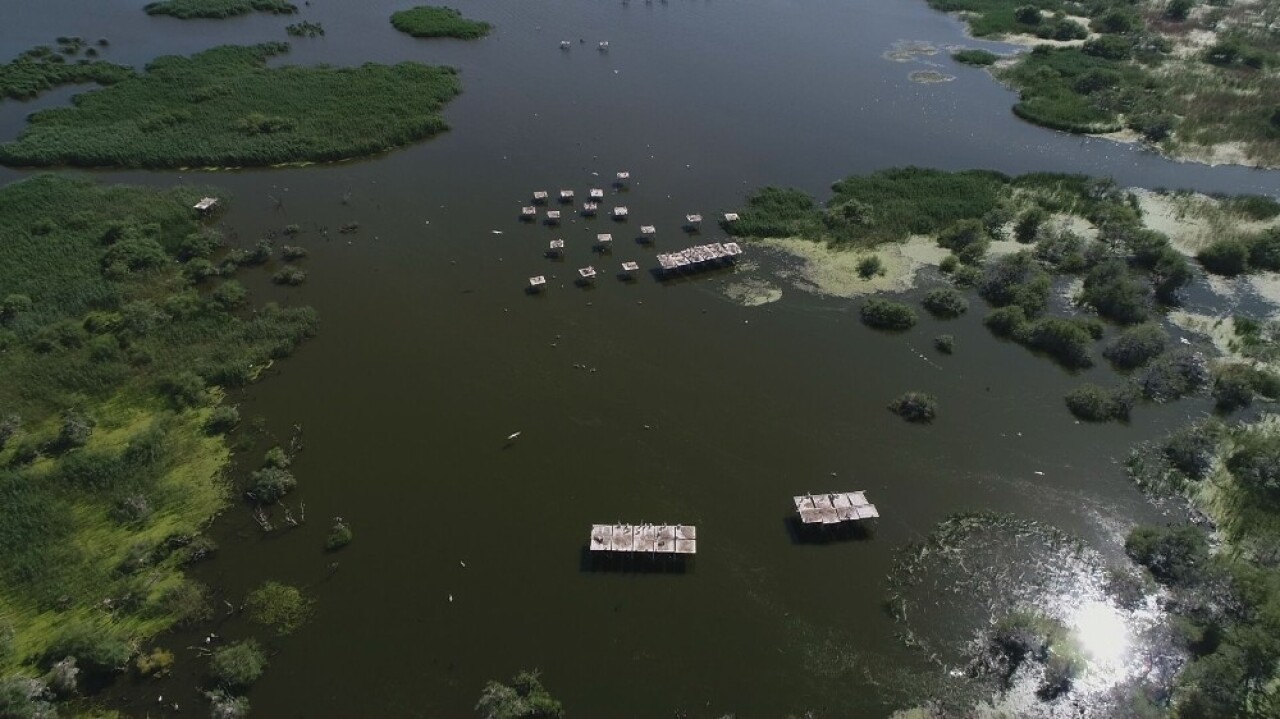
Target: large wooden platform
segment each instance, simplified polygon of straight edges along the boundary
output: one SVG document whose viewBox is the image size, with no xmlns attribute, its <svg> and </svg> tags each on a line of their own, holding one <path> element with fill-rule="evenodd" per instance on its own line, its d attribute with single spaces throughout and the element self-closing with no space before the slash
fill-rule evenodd
<svg viewBox="0 0 1280 719">
<path fill-rule="evenodd" d="M 651 524 L 631 525 L 624 524 L 606 525 L 592 525 L 589 548 L 593 552 L 666 554 L 679 555 L 691 555 L 696 553 L 696 527 L 688 525 L 655 525 Z"/>
<path fill-rule="evenodd" d="M 794 497 L 793 500 L 801 522 L 805 524 L 823 524 L 828 525 L 880 517 L 877 508 L 866 499 L 864 490 L 840 493 L 808 494 Z"/>
</svg>

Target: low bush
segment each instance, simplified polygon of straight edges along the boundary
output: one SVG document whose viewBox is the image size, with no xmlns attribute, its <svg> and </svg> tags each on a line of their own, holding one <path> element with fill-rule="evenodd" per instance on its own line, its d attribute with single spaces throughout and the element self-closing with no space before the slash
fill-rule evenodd
<svg viewBox="0 0 1280 719">
<path fill-rule="evenodd" d="M 491 25 L 486 22 L 473 20 L 463 17 L 459 11 L 448 7 L 418 6 L 408 10 L 397 11 L 391 15 L 391 22 L 395 29 L 419 38 L 449 37 L 460 39 L 475 39 L 490 33 Z"/>
<path fill-rule="evenodd" d="M 1138 527 L 1131 531 L 1125 542 L 1125 552 L 1136 562 L 1147 568 L 1156 579 L 1163 584 L 1175 585 L 1189 585 L 1203 580 L 1210 566 L 1210 557 L 1204 532 L 1194 526 L 1186 525 L 1173 528 Z"/>
<path fill-rule="evenodd" d="M 966 312 L 969 307 L 969 303 L 960 292 L 953 288 L 943 287 L 930 290 L 922 300 L 922 305 L 936 317 L 945 318 L 955 318 Z"/>
<path fill-rule="evenodd" d="M 278 501 L 298 486 L 296 478 L 287 470 L 275 467 L 266 467 L 251 473 L 249 495 L 257 501 L 266 504 L 272 504 Z"/>
<path fill-rule="evenodd" d="M 1068 392 L 1064 399 L 1068 408 L 1075 417 L 1090 422 L 1103 422 L 1115 420 L 1125 421 L 1129 419 L 1133 403 L 1131 395 L 1121 389 L 1109 389 L 1091 384 L 1084 384 Z"/>
<path fill-rule="evenodd" d="M 857 271 L 860 278 L 865 279 L 870 279 L 885 273 L 885 269 L 882 261 L 878 255 L 870 255 L 860 260 L 857 267 Z"/>
<path fill-rule="evenodd" d="M 143 9 L 148 15 L 167 15 L 182 19 L 222 19 L 250 13 L 255 11 L 277 14 L 293 14 L 298 10 L 297 6 L 285 0 L 160 0 L 145 5 Z"/>
<path fill-rule="evenodd" d="M 1214 274 L 1226 276 L 1235 276 L 1248 272 L 1249 247 L 1240 239 L 1232 237 L 1217 239 L 1199 252 L 1196 257 L 1206 270 Z"/>
<path fill-rule="evenodd" d="M 250 617 L 254 622 L 273 628 L 280 635 L 290 634 L 308 620 L 311 615 L 313 603 L 298 588 L 272 581 L 268 581 L 250 593 L 247 599 L 246 604 Z"/>
<path fill-rule="evenodd" d="M 223 646 L 214 652 L 210 662 L 210 672 L 220 685 L 229 689 L 239 689 L 246 688 L 257 680 L 265 670 L 267 662 L 266 657 L 257 642 L 252 639 L 248 639 Z"/>
<path fill-rule="evenodd" d="M 955 342 L 953 336 L 948 334 L 936 336 L 934 340 L 934 345 L 937 350 L 945 354 L 953 354 Z"/>
<path fill-rule="evenodd" d="M 888 409 L 909 422 L 922 423 L 931 422 L 936 416 L 936 399 L 931 395 L 919 392 L 907 392 L 894 400 L 888 405 Z"/>
<path fill-rule="evenodd" d="M 952 58 L 958 62 L 963 64 L 982 67 L 993 65 L 1000 59 L 999 55 L 983 49 L 963 49 L 952 52 Z"/>
<path fill-rule="evenodd" d="M 868 326 L 877 329 L 895 331 L 903 331 L 909 329 L 917 323 L 917 315 L 910 307 L 902 303 L 878 298 L 871 298 L 866 301 L 860 311 L 861 321 Z"/>
<path fill-rule="evenodd" d="M 1115 366 L 1122 369 L 1132 369 L 1142 366 L 1164 352 L 1168 348 L 1169 336 L 1159 324 L 1143 324 L 1126 329 L 1111 342 L 1103 351 L 1103 355 Z"/>
</svg>

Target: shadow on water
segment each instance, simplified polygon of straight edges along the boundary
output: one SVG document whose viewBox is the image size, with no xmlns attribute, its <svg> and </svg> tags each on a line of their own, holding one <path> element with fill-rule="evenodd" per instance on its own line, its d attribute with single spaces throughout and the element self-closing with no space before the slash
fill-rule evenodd
<svg viewBox="0 0 1280 719">
<path fill-rule="evenodd" d="M 784 520 L 787 533 L 793 545 L 829 545 L 847 542 L 858 542 L 874 539 L 875 531 L 873 526 L 865 522 L 843 522 L 832 525 L 812 524 L 803 524 L 798 517 L 791 516 Z"/>
<path fill-rule="evenodd" d="M 680 575 L 692 572 L 695 562 L 694 557 L 686 555 L 677 555 L 593 552 L 585 545 L 580 548 L 579 568 L 581 572 L 590 573 L 621 574 L 675 574 Z"/>
</svg>

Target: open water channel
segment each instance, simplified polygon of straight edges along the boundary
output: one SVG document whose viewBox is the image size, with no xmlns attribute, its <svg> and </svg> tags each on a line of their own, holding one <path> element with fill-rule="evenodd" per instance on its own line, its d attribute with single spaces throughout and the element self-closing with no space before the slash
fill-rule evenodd
<svg viewBox="0 0 1280 719">
<path fill-rule="evenodd" d="M 303 226 L 310 281 L 291 291 L 255 283 L 256 297 L 314 305 L 322 313 L 322 334 L 236 402 L 284 439 L 300 424 L 305 448 L 295 462 L 309 523 L 264 537 L 241 505 L 230 509 L 211 530 L 224 549 L 200 576 L 233 602 L 267 577 L 304 585 L 318 601 L 315 620 L 274 647 L 270 670 L 249 694 L 256 716 L 468 716 L 483 683 L 534 666 L 575 717 L 782 716 L 812 710 L 833 717 L 877 717 L 918 702 L 948 670 L 901 636 L 941 637 L 982 627 L 999 586 L 958 583 L 946 611 L 924 612 L 905 627 L 885 610 L 889 576 L 899 552 L 957 511 L 994 509 L 1078 535 L 1106 562 L 1123 563 L 1122 537 L 1132 523 L 1166 520 L 1123 476 L 1127 448 L 1206 408 L 1196 401 L 1138 410 L 1129 426 L 1076 424 L 1060 398 L 1082 378 L 986 333 L 977 311 L 945 324 L 927 317 L 904 335 L 877 334 L 857 322 L 856 301 L 810 295 L 784 283 L 780 301 L 747 308 L 725 297 L 733 272 L 663 285 L 644 273 L 631 285 L 612 278 L 615 265 L 692 243 L 679 230 L 686 211 L 716 217 L 761 184 L 793 185 L 820 195 L 840 176 L 900 165 L 1082 172 L 1141 186 L 1276 194 L 1280 173 L 1170 162 L 1133 147 L 1054 133 L 1020 122 L 1008 111 L 1013 96 L 982 72 L 954 65 L 944 52 L 899 63 L 883 56 L 899 41 L 973 45 L 957 22 L 915 0 L 455 1 L 464 14 L 495 23 L 493 35 L 475 42 L 413 40 L 392 30 L 386 18 L 406 2 L 313 0 L 299 18 L 324 23 L 325 38 L 296 40 L 282 63 L 431 62 L 459 67 L 465 92 L 444 113 L 453 130 L 429 142 L 366 161 L 331 166 L 234 172 L 100 173 L 104 181 L 214 184 L 233 198 L 222 223 L 241 245 L 294 222 Z M 285 17 L 183 22 L 145 16 L 138 1 L 45 0 L 6 7 L 0 50 L 5 58 L 60 35 L 111 38 L 105 59 L 139 66 L 158 55 L 284 38 Z M 696 524 L 700 541 L 696 563 L 685 572 L 587 571 L 581 555 L 591 523 L 620 521 Z M 798 543 L 786 525 L 793 493 L 865 489 L 883 514 L 868 538 L 824 544 Z M 533 190 L 603 186 L 621 169 L 630 170 L 630 224 L 577 220 L 552 229 L 515 220 Z M 183 713 L 202 712 L 189 672 L 160 685 L 124 683 L 123 702 L 157 717 L 157 693 L 183 698 Z M 909 426 L 884 409 L 890 398 L 913 388 L 937 395 L 941 416 L 929 427 Z M 0 103 L 0 132 L 13 137 L 27 111 L 68 99 L 66 91 L 34 104 Z M 335 514 L 351 523 L 357 540 L 336 556 L 322 552 L 323 535 Z M 787 260 L 749 248 L 738 274 L 770 278 Z M 575 289 L 569 274 L 592 261 L 604 271 L 595 289 Z M 615 233 L 614 254 L 597 258 L 588 248 L 596 231 Z M 907 74 L 929 68 L 956 76 L 953 82 L 917 85 Z M 179 662 L 198 669 L 193 636 L 177 636 Z M 640 223 L 658 226 L 656 251 L 633 244 Z M 943 331 L 956 335 L 956 355 L 937 355 L 930 339 Z M 566 262 L 554 263 L 541 254 L 555 236 L 568 242 Z M 553 276 L 542 297 L 523 294 L 527 276 Z M 232 639 L 252 631 L 235 618 L 215 630 Z M 960 574 L 989 572 L 978 560 Z M 710 221 L 703 238 L 724 238 Z"/>
</svg>

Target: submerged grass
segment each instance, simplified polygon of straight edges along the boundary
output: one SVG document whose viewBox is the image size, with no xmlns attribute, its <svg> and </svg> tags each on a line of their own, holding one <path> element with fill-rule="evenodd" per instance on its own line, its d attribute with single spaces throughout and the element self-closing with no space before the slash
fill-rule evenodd
<svg viewBox="0 0 1280 719">
<path fill-rule="evenodd" d="M 221 238 L 200 222 L 190 206 L 203 192 L 198 188 L 160 190 L 99 184 L 45 175 L 0 188 L 0 287 L 4 288 L 0 318 L 0 586 L 0 633 L 13 633 L 0 655 L 0 674 L 50 665 L 73 643 L 79 652 L 125 659 L 141 640 L 202 612 L 201 594 L 183 578 L 183 566 L 201 553 L 197 534 L 225 503 L 230 490 L 222 474 L 230 453 L 221 432 L 229 408 L 221 407 L 222 389 L 247 384 L 273 359 L 286 356 L 317 329 L 313 310 L 269 305 L 245 313 L 243 291 L 229 278 L 211 293 L 201 294 L 188 267 L 217 250 Z M 114 659 L 92 672 L 109 673 L 120 668 Z"/>
<path fill-rule="evenodd" d="M 0 163 L 15 166 L 161 167 L 260 166 L 313 161 L 328 162 L 370 155 L 418 141 L 447 129 L 439 110 L 461 90 L 454 69 L 407 62 L 390 65 L 368 64 L 352 68 L 287 66 L 268 69 L 266 59 L 289 50 L 286 43 L 268 43 L 250 47 L 223 46 L 188 57 L 166 56 L 151 62 L 143 75 L 127 78 L 99 91 L 77 96 L 72 107 L 50 109 L 33 114 L 18 140 L 0 146 Z"/>
<path fill-rule="evenodd" d="M 487 22 L 473 20 L 463 17 L 459 11 L 448 7 L 426 5 L 392 13 L 391 22 L 395 29 L 419 38 L 432 38 L 447 37 L 461 39 L 476 39 L 488 34 L 492 26 Z"/>
</svg>

